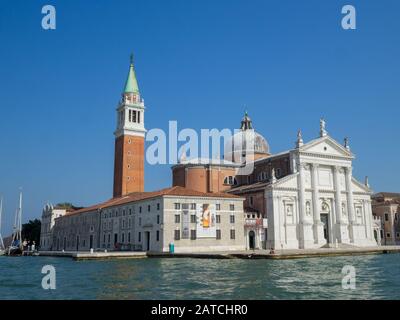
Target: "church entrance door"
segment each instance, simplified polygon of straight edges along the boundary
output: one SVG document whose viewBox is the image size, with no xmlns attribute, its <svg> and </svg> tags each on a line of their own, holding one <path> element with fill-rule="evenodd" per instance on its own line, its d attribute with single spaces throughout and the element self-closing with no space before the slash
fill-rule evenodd
<svg viewBox="0 0 400 320">
<path fill-rule="evenodd" d="M 328 244 L 329 242 L 329 214 L 322 214 L 320 215 L 321 219 L 322 224 L 323 222 L 323 227 L 324 237 L 327 241 Z"/>
</svg>

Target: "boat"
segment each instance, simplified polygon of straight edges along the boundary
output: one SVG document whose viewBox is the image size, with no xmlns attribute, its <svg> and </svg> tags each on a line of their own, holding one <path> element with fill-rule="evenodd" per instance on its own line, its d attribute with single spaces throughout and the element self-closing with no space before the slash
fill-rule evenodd
<svg viewBox="0 0 400 320">
<path fill-rule="evenodd" d="M 22 233 L 22 190 L 20 193 L 19 199 L 19 203 L 18 207 L 16 211 L 13 230 L 12 239 L 11 245 L 5 250 L 7 255 L 10 256 L 20 256 L 23 254 Z"/>
<path fill-rule="evenodd" d="M 4 255 L 5 253 L 5 248 L 4 243 L 1 232 L 2 216 L 3 201 L 3 197 L 1 197 L 0 202 L 0 256 Z"/>
</svg>

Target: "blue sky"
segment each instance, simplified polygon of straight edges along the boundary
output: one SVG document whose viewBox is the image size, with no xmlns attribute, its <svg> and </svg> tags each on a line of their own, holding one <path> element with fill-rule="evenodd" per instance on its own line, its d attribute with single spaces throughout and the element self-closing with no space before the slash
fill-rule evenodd
<svg viewBox="0 0 400 320">
<path fill-rule="evenodd" d="M 130 53 L 134 51 L 136 70 L 140 89 L 146 103 L 146 127 L 167 129 L 169 120 L 177 120 L 179 128 L 238 128 L 245 107 L 253 120 L 255 128 L 267 138 L 274 153 L 293 147 L 297 130 L 301 128 L 306 141 L 318 136 L 320 116 L 325 117 L 329 134 L 341 142 L 344 136 L 349 136 L 352 149 L 357 157 L 354 164 L 354 175 L 361 180 L 368 174 L 374 191 L 400 191 L 399 149 L 400 53 L 400 3 L 396 1 L 311 1 L 237 1 L 187 1 L 98 1 L 32 1 L 1 1 L 0 13 L 0 194 L 4 194 L 5 234 L 9 232 L 18 197 L 18 188 L 22 185 L 24 192 L 24 220 L 40 216 L 42 206 L 48 201 L 54 203 L 68 201 L 78 205 L 87 205 L 110 198 L 112 191 L 115 110 L 128 70 Z M 147 166 L 145 175 L 147 191 L 169 186 L 172 181 L 169 165 Z M 46 4 L 55 5 L 57 12 L 57 30 L 46 31 L 41 28 L 41 7 Z M 342 30 L 341 25 L 341 7 L 346 4 L 355 5 L 357 12 L 357 30 Z"/>
</svg>

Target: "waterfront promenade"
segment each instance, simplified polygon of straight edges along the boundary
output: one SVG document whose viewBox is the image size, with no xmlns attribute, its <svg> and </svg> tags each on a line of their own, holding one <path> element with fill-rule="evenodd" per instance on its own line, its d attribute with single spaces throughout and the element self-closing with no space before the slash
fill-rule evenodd
<svg viewBox="0 0 400 320">
<path fill-rule="evenodd" d="M 376 247 L 354 248 L 356 247 L 346 248 L 330 248 L 308 249 L 276 250 L 273 254 L 268 250 L 229 251 L 213 252 L 187 253 L 172 253 L 123 251 L 99 252 L 75 252 L 45 251 L 39 252 L 39 256 L 65 257 L 69 257 L 75 260 L 130 259 L 145 258 L 192 258 L 215 259 L 293 259 L 319 257 L 338 256 L 361 255 L 400 253 L 400 246 L 376 246 Z"/>
</svg>

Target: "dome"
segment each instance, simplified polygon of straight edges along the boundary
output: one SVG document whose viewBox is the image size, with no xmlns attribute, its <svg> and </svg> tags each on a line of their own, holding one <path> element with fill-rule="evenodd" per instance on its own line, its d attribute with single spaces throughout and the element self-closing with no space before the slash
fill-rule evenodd
<svg viewBox="0 0 400 320">
<path fill-rule="evenodd" d="M 253 129 L 251 120 L 248 116 L 246 112 L 244 117 L 241 122 L 241 126 L 240 131 L 236 132 L 231 138 L 226 141 L 224 148 L 224 159 L 235 162 L 243 162 L 246 155 L 251 156 L 251 154 L 254 154 L 254 159 L 260 158 L 270 154 L 269 145 L 266 139 L 260 134 Z"/>
</svg>

